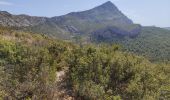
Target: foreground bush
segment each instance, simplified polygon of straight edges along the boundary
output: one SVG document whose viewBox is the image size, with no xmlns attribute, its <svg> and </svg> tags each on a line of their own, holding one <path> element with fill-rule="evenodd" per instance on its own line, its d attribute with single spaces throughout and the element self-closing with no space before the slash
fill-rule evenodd
<svg viewBox="0 0 170 100">
<path fill-rule="evenodd" d="M 121 52 L 117 50 L 117 46 L 109 47 L 98 47 L 89 46 L 79 49 L 75 49 L 70 62 L 70 80 L 72 83 L 73 88 L 76 93 L 77 96 L 82 98 L 85 99 L 96 100 L 94 99 L 103 100 L 117 100 L 116 97 L 120 99 L 131 100 L 156 100 L 160 98 L 163 91 L 165 90 L 161 88 L 168 84 L 169 79 L 167 75 L 163 70 L 163 66 L 156 65 L 151 63 L 147 60 L 144 58 Z"/>
<path fill-rule="evenodd" d="M 5 30 L 0 29 L 0 99 L 25 100 L 25 99 L 40 100 L 50 100 L 55 99 L 54 94 L 56 90 L 56 85 L 58 85 L 56 82 L 56 73 L 60 70 L 69 69 L 67 74 L 68 80 L 66 81 L 69 85 L 68 89 L 72 88 L 74 98 L 84 100 L 136 100 L 168 100 L 170 97 L 170 66 L 168 62 L 165 64 L 154 64 L 142 57 L 120 51 L 118 45 L 109 46 L 103 45 L 89 45 L 85 46 L 81 45 L 81 47 L 74 45 L 70 43 L 56 40 L 44 36 L 28 33 L 27 33 L 4 29 Z"/>
</svg>

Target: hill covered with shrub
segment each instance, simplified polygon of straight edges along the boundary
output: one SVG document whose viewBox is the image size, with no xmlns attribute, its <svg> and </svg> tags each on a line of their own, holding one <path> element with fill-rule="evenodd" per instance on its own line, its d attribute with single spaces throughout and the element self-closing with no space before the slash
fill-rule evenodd
<svg viewBox="0 0 170 100">
<path fill-rule="evenodd" d="M 57 80 L 56 75 L 61 70 L 65 71 L 67 77 L 65 80 L 67 84 L 67 88 L 73 91 L 70 95 L 72 98 L 79 99 L 92 100 L 96 99 L 101 100 L 115 100 L 124 99 L 139 100 L 143 99 L 147 100 L 164 99 L 169 99 L 169 95 L 170 89 L 169 85 L 170 79 L 169 81 L 170 73 L 169 75 L 170 68 L 168 63 L 164 63 L 156 64 L 152 63 L 148 60 L 146 58 L 122 51 L 119 45 L 80 45 L 73 44 L 69 42 L 53 39 L 46 36 L 32 33 L 27 33 L 22 31 L 10 29 L 10 28 L 1 27 L 0 30 L 0 98 L 5 99 L 12 99 L 16 100 L 23 99 L 38 99 L 36 100 L 48 99 L 49 100 L 54 99 L 55 89 L 57 84 L 56 81 Z M 64 69 L 68 69 L 67 71 Z"/>
</svg>

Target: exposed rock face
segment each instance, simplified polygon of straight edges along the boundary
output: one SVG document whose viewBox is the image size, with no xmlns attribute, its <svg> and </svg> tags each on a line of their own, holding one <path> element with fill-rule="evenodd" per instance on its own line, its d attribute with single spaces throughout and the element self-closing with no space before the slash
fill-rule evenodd
<svg viewBox="0 0 170 100">
<path fill-rule="evenodd" d="M 121 29 L 116 27 L 107 27 L 96 31 L 91 34 L 91 38 L 92 38 L 98 41 L 110 41 L 114 38 L 112 37 L 123 38 L 125 37 L 123 36 L 128 36 L 132 38 L 136 37 L 141 30 L 141 26 L 139 25 L 134 26 L 132 27 L 136 27 L 128 30 Z"/>
<path fill-rule="evenodd" d="M 86 11 L 86 15 L 88 15 L 92 17 L 94 17 L 94 19 L 100 22 L 109 21 L 113 22 L 111 23 L 120 24 L 133 24 L 133 22 L 122 13 L 121 12 L 112 2 L 109 1 L 105 3 L 104 4 L 94 8 L 88 11 Z"/>
<path fill-rule="evenodd" d="M 41 24 L 45 22 L 46 22 L 47 18 L 43 17 L 36 17 L 25 15 L 13 15 L 7 12 L 3 11 L 1 11 L 0 14 L 0 25 L 5 26 L 20 27 L 33 26 Z"/>
<path fill-rule="evenodd" d="M 69 32 L 76 34 L 79 34 L 80 33 L 77 28 L 76 28 L 73 26 L 64 25 L 64 29 Z"/>
</svg>

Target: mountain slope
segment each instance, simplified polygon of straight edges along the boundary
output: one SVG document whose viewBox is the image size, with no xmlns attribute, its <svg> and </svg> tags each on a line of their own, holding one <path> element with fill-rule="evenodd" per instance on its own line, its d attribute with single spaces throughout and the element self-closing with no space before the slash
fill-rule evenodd
<svg viewBox="0 0 170 100">
<path fill-rule="evenodd" d="M 13 15 L 5 11 L 0 11 L 0 25 L 4 26 L 17 27 L 18 27 L 33 26 L 41 24 L 46 22 L 47 20 L 47 18 L 43 17 L 30 16 L 26 15 Z"/>
<path fill-rule="evenodd" d="M 164 28 L 170 30 L 170 27 L 166 27 Z"/>
<path fill-rule="evenodd" d="M 131 31 L 135 30 L 135 29 L 137 25 L 134 25 L 132 21 L 128 18 L 120 11 L 118 9 L 114 4 L 110 2 L 106 2 L 106 3 L 92 9 L 86 11 L 69 13 L 69 14 L 57 17 L 48 18 L 46 17 L 38 17 L 23 15 L 13 15 L 3 11 L 0 14 L 0 25 L 4 26 L 21 27 L 19 28 L 23 29 L 23 27 L 27 30 L 31 31 L 36 32 L 47 34 L 51 36 L 51 35 L 60 38 L 69 38 L 78 34 L 89 34 L 102 28 L 107 28 L 105 27 L 113 26 L 119 29 L 120 30 L 131 32 Z M 131 30 L 127 30 L 129 29 L 126 27 L 131 27 Z M 65 34 L 67 35 L 62 35 Z"/>
<path fill-rule="evenodd" d="M 129 52 L 132 52 L 136 54 L 142 55 L 149 58 L 150 60 L 155 61 L 161 60 L 162 61 L 166 61 L 166 60 L 170 61 L 170 31 L 165 29 L 154 27 L 142 27 L 141 31 L 140 35 L 139 33 L 136 37 L 129 37 L 125 36 L 123 37 L 122 35 L 118 35 L 115 33 L 110 33 L 105 30 L 100 33 L 101 32 L 97 32 L 91 35 L 92 38 L 91 38 L 93 42 L 98 43 L 110 43 L 108 44 L 116 43 L 122 45 L 125 50 Z M 109 29 L 108 30 L 109 32 Z"/>
<path fill-rule="evenodd" d="M 114 4 L 110 2 L 107 2 L 99 6 L 89 10 L 81 12 L 76 12 L 70 13 L 66 15 L 58 17 L 54 17 L 52 18 L 53 22 L 55 22 L 59 25 L 64 28 L 70 27 L 74 27 L 77 31 L 76 33 L 91 33 L 99 29 L 104 28 L 110 26 L 114 26 L 120 29 L 122 29 L 126 30 L 125 26 L 126 27 L 129 26 L 133 26 L 133 22 L 122 13 L 117 8 Z M 68 27 L 65 27 L 66 26 Z"/>
<path fill-rule="evenodd" d="M 62 29 L 56 24 L 49 20 L 51 19 L 46 17 L 41 17 L 25 15 L 13 15 L 5 11 L 0 11 L 0 25 L 3 26 L 7 27 L 11 27 L 23 30 L 30 31 L 35 33 L 35 32 L 49 35 L 50 36 L 54 36 L 56 37 L 65 39 L 69 38 L 69 36 L 66 31 Z"/>
</svg>

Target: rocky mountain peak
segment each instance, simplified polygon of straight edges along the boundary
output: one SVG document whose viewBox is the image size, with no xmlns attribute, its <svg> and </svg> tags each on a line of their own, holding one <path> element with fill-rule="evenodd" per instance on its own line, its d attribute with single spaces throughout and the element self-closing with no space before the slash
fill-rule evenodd
<svg viewBox="0 0 170 100">
<path fill-rule="evenodd" d="M 108 1 L 106 2 L 101 5 L 97 7 L 94 8 L 96 9 L 100 9 L 113 11 L 111 10 L 118 10 L 118 8 L 110 1 Z"/>
<path fill-rule="evenodd" d="M 24 15 L 14 15 L 7 12 L 1 12 L 0 14 L 0 21 L 0 25 L 4 26 L 23 27 L 29 27 L 32 29 L 36 27 L 40 27 L 35 30 L 44 29 L 43 32 L 47 30 L 53 30 L 52 31 L 52 33 L 57 31 L 60 30 L 66 31 L 71 34 L 78 33 L 84 34 L 85 33 L 92 33 L 97 30 L 104 29 L 109 29 L 106 27 L 115 27 L 120 29 L 118 30 L 123 30 L 123 32 L 127 30 L 128 32 L 129 27 L 133 26 L 133 22 L 120 11 L 112 2 L 108 1 L 98 6 L 88 10 L 79 12 L 74 12 L 61 16 L 49 18 L 45 17 L 40 17 Z M 49 31 L 48 31 L 45 33 L 49 33 Z M 61 31 L 57 32 L 60 33 Z M 1 13 L 5 13 L 3 14 L 1 14 Z M 137 27 L 133 28 L 136 29 L 136 28 Z"/>
<path fill-rule="evenodd" d="M 5 11 L 0 11 L 0 15 L 11 15 L 9 12 Z"/>
</svg>

